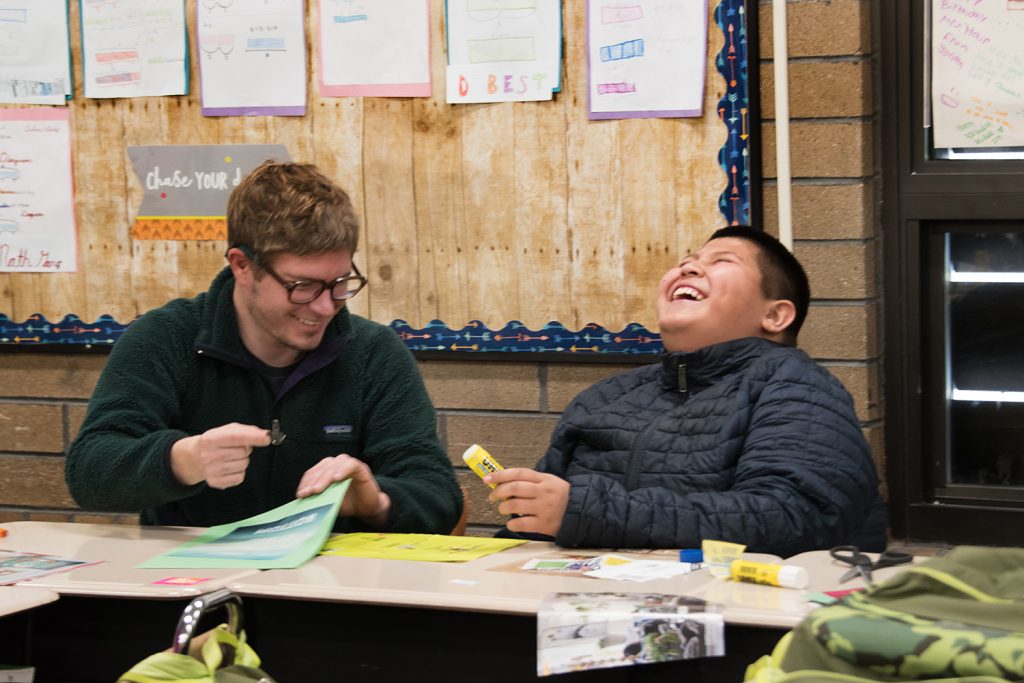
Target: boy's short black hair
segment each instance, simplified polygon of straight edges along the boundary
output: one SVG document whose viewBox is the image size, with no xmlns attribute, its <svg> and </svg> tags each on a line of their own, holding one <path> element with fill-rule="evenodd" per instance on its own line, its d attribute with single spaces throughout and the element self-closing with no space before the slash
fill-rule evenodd
<svg viewBox="0 0 1024 683">
<path fill-rule="evenodd" d="M 785 337 L 789 343 L 795 345 L 799 331 L 807 315 L 810 299 L 810 290 L 808 278 L 802 266 L 793 254 L 772 235 L 745 225 L 737 225 L 724 227 L 714 232 L 708 241 L 720 238 L 739 238 L 754 243 L 758 248 L 758 263 L 761 273 L 761 286 L 763 295 L 769 299 L 786 299 L 794 304 L 796 311 L 795 319 L 785 331 Z"/>
</svg>

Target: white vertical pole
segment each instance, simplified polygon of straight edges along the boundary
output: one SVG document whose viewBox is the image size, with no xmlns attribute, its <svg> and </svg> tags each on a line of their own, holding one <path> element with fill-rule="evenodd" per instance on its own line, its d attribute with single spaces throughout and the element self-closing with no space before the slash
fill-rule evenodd
<svg viewBox="0 0 1024 683">
<path fill-rule="evenodd" d="M 792 185 L 790 161 L 790 131 L 789 108 L 787 25 L 786 0 L 773 0 L 773 20 L 775 119 L 776 135 L 776 164 L 779 236 L 780 241 L 792 251 L 793 245 L 792 222 Z"/>
</svg>

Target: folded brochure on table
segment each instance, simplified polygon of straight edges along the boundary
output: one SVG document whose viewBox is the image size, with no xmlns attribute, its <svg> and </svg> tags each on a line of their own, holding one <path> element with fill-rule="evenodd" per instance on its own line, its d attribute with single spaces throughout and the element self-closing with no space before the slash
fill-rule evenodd
<svg viewBox="0 0 1024 683">
<path fill-rule="evenodd" d="M 237 522 L 212 527 L 198 537 L 140 564 L 138 568 L 296 568 L 318 554 L 331 531 L 341 502 L 349 485 L 348 480 L 333 485 L 320 494 L 294 500 L 270 511 Z"/>
</svg>

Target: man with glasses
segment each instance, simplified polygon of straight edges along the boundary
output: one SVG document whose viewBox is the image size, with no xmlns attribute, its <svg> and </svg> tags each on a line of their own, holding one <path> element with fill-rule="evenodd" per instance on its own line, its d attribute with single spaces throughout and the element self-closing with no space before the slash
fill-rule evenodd
<svg viewBox="0 0 1024 683">
<path fill-rule="evenodd" d="M 447 534 L 458 520 L 462 501 L 451 464 L 437 439 L 433 409 L 411 355 L 393 330 L 350 313 L 345 304 L 368 284 L 353 261 L 358 235 L 358 221 L 348 195 L 311 165 L 267 161 L 252 172 L 231 194 L 228 207 L 228 264 L 206 291 L 191 299 L 177 299 L 137 319 L 117 342 L 95 389 L 86 418 L 66 460 L 66 479 L 72 495 L 83 508 L 113 511 L 140 511 L 143 524 L 212 526 L 247 518 L 292 500 L 320 492 L 334 482 L 350 479 L 335 531 L 379 530 Z"/>
</svg>

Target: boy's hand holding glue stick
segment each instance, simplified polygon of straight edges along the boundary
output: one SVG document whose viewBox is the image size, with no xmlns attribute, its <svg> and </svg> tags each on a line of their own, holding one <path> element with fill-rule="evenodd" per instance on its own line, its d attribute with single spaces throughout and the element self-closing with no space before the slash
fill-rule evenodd
<svg viewBox="0 0 1024 683">
<path fill-rule="evenodd" d="M 489 499 L 498 503 L 498 512 L 511 517 L 506 526 L 510 531 L 541 534 L 554 537 L 561 526 L 568 502 L 570 486 L 568 482 L 554 475 L 540 472 L 527 468 L 504 468 L 483 448 L 474 443 L 463 455 L 463 461 L 493 489 Z"/>
<path fill-rule="evenodd" d="M 486 481 L 485 477 L 493 472 L 500 471 L 505 469 L 492 455 L 479 445 L 473 444 L 464 452 L 462 457 L 464 461 L 474 473 Z M 494 489 L 496 485 L 492 483 L 487 483 L 490 488 Z"/>
</svg>

